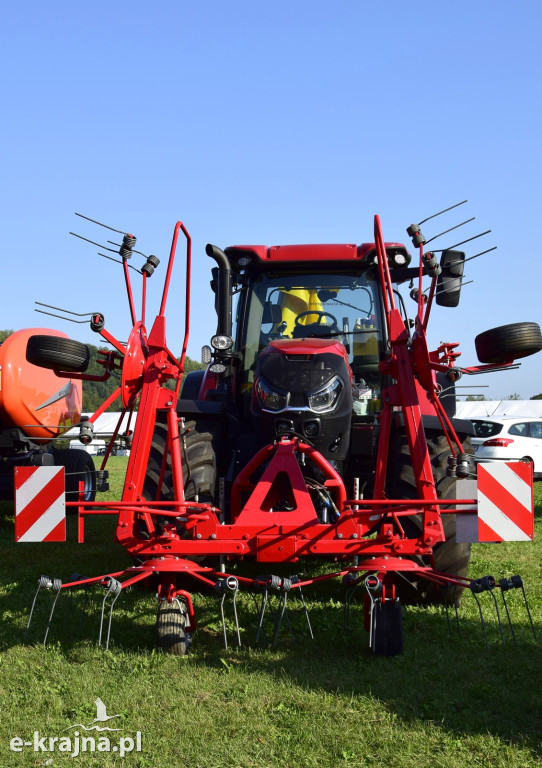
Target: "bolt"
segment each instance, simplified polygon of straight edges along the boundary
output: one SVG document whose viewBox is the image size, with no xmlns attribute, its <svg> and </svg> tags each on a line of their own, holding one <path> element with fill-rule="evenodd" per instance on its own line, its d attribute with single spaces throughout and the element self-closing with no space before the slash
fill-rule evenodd
<svg viewBox="0 0 542 768">
<path fill-rule="evenodd" d="M 211 540 L 212 538 L 213 540 L 216 539 L 216 534 L 213 533 L 211 536 Z"/>
</svg>

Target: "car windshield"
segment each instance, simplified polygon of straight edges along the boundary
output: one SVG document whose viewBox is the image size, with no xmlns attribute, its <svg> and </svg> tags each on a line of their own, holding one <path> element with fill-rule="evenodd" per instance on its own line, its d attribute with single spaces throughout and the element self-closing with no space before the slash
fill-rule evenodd
<svg viewBox="0 0 542 768">
<path fill-rule="evenodd" d="M 487 438 L 492 437 L 500 433 L 503 429 L 503 425 L 497 422 L 486 420 L 474 420 L 472 421 L 477 438 Z"/>
<path fill-rule="evenodd" d="M 250 386 L 253 382 L 254 371 L 259 353 L 272 339 L 317 337 L 324 338 L 334 338 L 344 344 L 354 373 L 377 369 L 382 337 L 382 322 L 379 303 L 375 298 L 378 294 L 376 281 L 366 273 L 353 272 L 339 275 L 322 271 L 313 274 L 285 273 L 258 273 L 250 284 L 243 333 L 241 340 L 244 364 L 243 383 Z"/>
</svg>

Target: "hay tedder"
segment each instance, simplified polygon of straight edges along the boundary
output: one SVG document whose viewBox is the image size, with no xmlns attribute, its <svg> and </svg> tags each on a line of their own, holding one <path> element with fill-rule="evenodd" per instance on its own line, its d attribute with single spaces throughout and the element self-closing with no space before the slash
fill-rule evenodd
<svg viewBox="0 0 542 768">
<path fill-rule="evenodd" d="M 208 247 L 218 331 L 204 351 L 207 368 L 189 373 L 183 379 L 190 318 L 191 238 L 181 221 L 175 226 L 159 310 L 149 331 L 146 326 L 146 287 L 160 260 L 150 255 L 137 270 L 128 260 L 136 254 L 134 236 L 120 231 L 123 243 L 114 246 L 124 273 L 132 328 L 125 343 L 108 332 L 102 313 L 89 313 L 90 326 L 111 348 L 99 354 L 104 379 L 116 374 L 120 385 L 94 414 L 79 424 L 81 443 L 91 442 L 95 421 L 119 395 L 122 400 L 122 420 L 110 443 L 123 438 L 131 450 L 121 500 L 86 501 L 83 492 L 66 506 L 78 515 L 79 542 L 84 540 L 85 520 L 91 515 L 116 514 L 116 540 L 125 547 L 134 564 L 119 572 L 67 581 L 41 576 L 37 588 L 53 591 L 53 608 L 61 591 L 96 585 L 104 589 L 99 640 L 109 604 L 108 644 L 114 602 L 126 587 L 142 581 L 157 587 L 157 644 L 174 653 L 186 653 L 197 624 L 191 590 L 214 587 L 220 598 L 225 642 L 224 599 L 233 600 L 237 640 L 241 642 L 235 601 L 239 588 L 261 595 L 258 637 L 272 591 L 280 597 L 275 619 L 275 640 L 287 613 L 287 594 L 303 595 L 303 587 L 338 577 L 345 583 L 347 610 L 357 585 L 362 589 L 370 648 L 379 655 L 393 655 L 402 651 L 402 604 L 410 602 L 458 606 L 465 588 L 475 595 L 500 589 L 504 602 L 508 589 L 520 589 L 528 611 L 521 578 L 467 577 L 471 542 L 533 538 L 532 465 L 527 463 L 474 464 L 470 440 L 472 424 L 455 416 L 455 386 L 462 375 L 515 367 L 515 360 L 542 350 L 542 337 L 537 323 L 517 323 L 482 332 L 475 339 L 480 365 L 459 368 L 457 342 L 429 349 L 426 330 L 433 305 L 457 307 L 467 256 L 458 246 L 427 252 L 419 223 L 406 229 L 420 255 L 414 265 L 404 244 L 385 242 L 378 216 L 374 219 L 374 242 L 361 244 Z M 87 374 L 88 347 L 59 335 L 35 334 L 28 339 L 27 360 L 69 380 L 98 378 Z M 46 514 L 35 499 L 54 483 L 53 468 L 29 466 L 16 477 L 16 526 L 22 539 Z M 182 352 L 178 360 L 166 342 L 166 309 L 179 237 L 186 240 L 186 314 Z M 63 509 L 50 505 L 41 527 L 42 539 L 63 538 Z M 139 320 L 129 270 L 136 270 L 142 281 Z M 107 489 L 108 448 L 97 476 L 97 491 Z M 405 284 L 417 306 L 411 320 L 398 287 Z M 191 318 L 208 310 L 199 304 Z"/>
</svg>

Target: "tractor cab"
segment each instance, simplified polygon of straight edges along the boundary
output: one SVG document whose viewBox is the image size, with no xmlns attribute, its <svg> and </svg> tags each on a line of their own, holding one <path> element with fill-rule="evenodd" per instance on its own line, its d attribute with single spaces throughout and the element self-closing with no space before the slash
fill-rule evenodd
<svg viewBox="0 0 542 768">
<path fill-rule="evenodd" d="M 382 310 L 376 273 L 359 254 L 363 246 L 341 245 L 298 245 L 277 247 L 229 248 L 225 252 L 231 264 L 233 279 L 238 281 L 239 291 L 235 328 L 235 348 L 239 354 L 236 388 L 240 398 L 242 412 L 245 416 L 254 411 L 255 394 L 263 407 L 281 411 L 296 398 L 290 386 L 298 387 L 298 407 L 309 407 L 321 388 L 328 384 L 325 373 L 319 373 L 314 355 L 332 355 L 346 366 L 344 385 L 367 394 L 378 387 L 378 364 L 382 356 L 384 343 Z M 263 390 L 269 383 L 261 379 L 261 369 L 265 368 L 268 374 L 271 366 L 264 358 L 278 359 L 282 355 L 281 373 L 277 373 L 277 396 L 266 396 Z M 323 369 L 333 378 L 333 369 L 318 358 Z"/>
<path fill-rule="evenodd" d="M 378 388 L 378 365 L 383 342 L 381 314 L 375 280 L 366 272 L 350 269 L 345 273 L 323 270 L 320 264 L 308 272 L 257 272 L 247 275 L 246 293 L 242 294 L 238 315 L 237 341 L 241 356 L 239 371 L 239 389 L 245 413 L 258 414 L 260 410 L 279 413 L 295 408 L 311 412 L 330 412 L 342 399 L 342 389 L 348 389 L 349 410 L 353 408 L 353 392 L 362 390 L 366 400 L 372 391 Z M 300 432 L 307 438 L 315 428 L 313 424 Z M 356 396 L 356 408 L 361 409 Z"/>
<path fill-rule="evenodd" d="M 282 435 L 297 436 L 315 448 L 343 474 L 348 461 L 363 455 L 372 466 L 374 439 L 371 429 L 353 429 L 353 425 L 373 425 L 380 402 L 381 378 L 379 363 L 386 355 L 386 331 L 374 244 L 333 244 L 329 245 L 258 246 L 233 246 L 222 251 L 214 246 L 207 246 L 207 254 L 217 261 L 212 283 L 218 320 L 217 333 L 211 342 L 215 352 L 196 396 L 201 400 L 226 401 L 243 434 L 255 436 L 254 447 L 273 443 Z M 386 243 L 389 264 L 397 269 L 407 267 L 410 257 L 403 245 Z M 190 374 L 194 382 L 198 374 Z M 238 443 L 247 444 L 245 437 Z"/>
</svg>

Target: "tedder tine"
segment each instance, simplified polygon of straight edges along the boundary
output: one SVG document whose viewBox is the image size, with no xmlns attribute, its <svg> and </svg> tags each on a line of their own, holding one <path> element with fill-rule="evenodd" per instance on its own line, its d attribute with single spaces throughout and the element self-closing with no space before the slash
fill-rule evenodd
<svg viewBox="0 0 542 768">
<path fill-rule="evenodd" d="M 38 581 L 38 586 L 33 600 L 27 625 L 24 635 L 24 639 L 26 639 L 30 626 L 36 602 L 40 589 L 45 588 L 43 589 L 51 590 L 55 593 L 43 641 L 44 646 L 46 644 L 51 623 L 56 604 L 62 585 L 62 581 L 57 578 L 50 579 L 49 577 L 41 575 Z"/>
<path fill-rule="evenodd" d="M 225 648 L 228 649 L 228 644 L 225 619 L 224 604 L 227 595 L 231 594 L 232 598 L 233 610 L 238 646 L 242 646 L 238 617 L 236 602 L 239 585 L 238 581 L 233 575 L 228 577 L 219 579 L 215 585 L 215 590 L 223 595 L 220 604 L 221 618 Z"/>
<path fill-rule="evenodd" d="M 105 647 L 107 651 L 109 647 L 110 633 L 112 620 L 113 608 L 116 601 L 122 590 L 122 583 L 110 576 L 106 576 L 100 583 L 106 590 L 102 603 L 98 646 L 101 646 L 103 626 L 105 606 L 108 597 L 112 596 L 110 607 L 107 634 Z"/>
<path fill-rule="evenodd" d="M 512 589 L 521 589 L 522 593 L 523 601 L 529 620 L 534 639 L 537 640 L 537 635 L 530 610 L 521 576 L 517 575 L 508 579 L 504 578 L 499 581 L 499 584 L 509 623 L 510 628 L 515 642 L 515 634 L 512 626 L 507 603 L 504 593 Z"/>
</svg>

